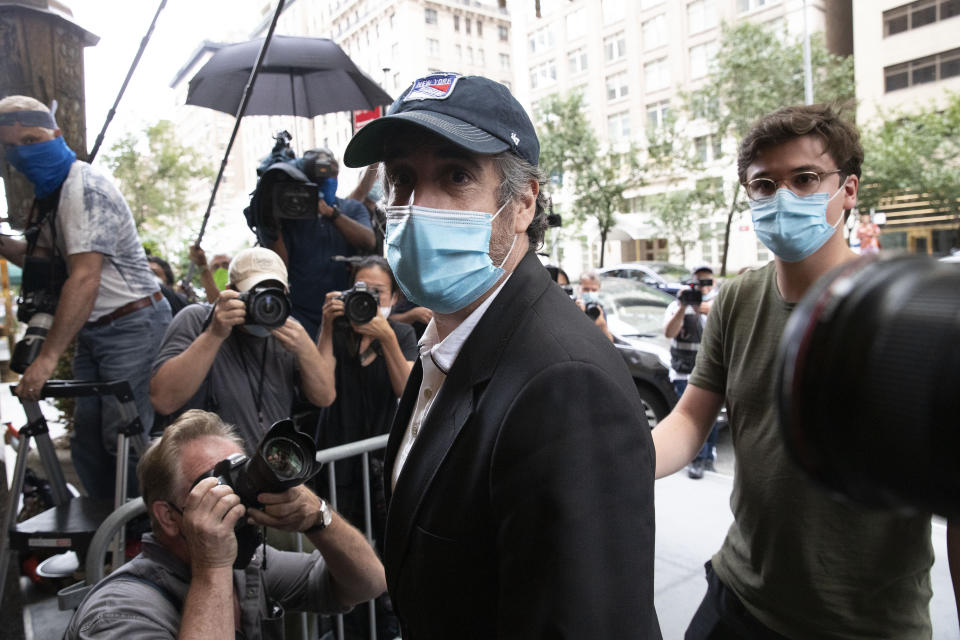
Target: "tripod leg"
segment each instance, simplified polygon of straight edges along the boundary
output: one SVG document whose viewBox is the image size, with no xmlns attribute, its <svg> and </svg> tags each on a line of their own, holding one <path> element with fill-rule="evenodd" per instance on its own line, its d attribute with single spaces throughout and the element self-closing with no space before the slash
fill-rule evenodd
<svg viewBox="0 0 960 640">
<path fill-rule="evenodd" d="M 61 506 L 71 500 L 72 496 L 69 492 L 63 471 L 48 432 L 44 431 L 35 437 L 38 451 L 51 487 L 54 502 L 57 506 Z"/>
<path fill-rule="evenodd" d="M 24 481 L 30 442 L 30 435 L 21 435 L 21 440 L 15 466 L 13 480 L 8 495 L 7 503 L 3 515 L 3 529 L 0 533 L 0 581 L 0 603 L 3 599 L 3 592 L 6 582 L 12 552 L 10 548 L 10 534 L 16 520 L 16 512 Z"/>
</svg>

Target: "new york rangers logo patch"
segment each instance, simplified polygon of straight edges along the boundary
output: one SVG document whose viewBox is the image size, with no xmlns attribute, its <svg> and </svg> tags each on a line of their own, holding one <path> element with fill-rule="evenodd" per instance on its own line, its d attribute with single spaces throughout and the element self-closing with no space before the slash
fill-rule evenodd
<svg viewBox="0 0 960 640">
<path fill-rule="evenodd" d="M 405 102 L 413 100 L 443 100 L 450 96 L 460 76 L 456 74 L 448 73 L 425 76 L 415 81 L 411 89 L 403 100 Z"/>
</svg>

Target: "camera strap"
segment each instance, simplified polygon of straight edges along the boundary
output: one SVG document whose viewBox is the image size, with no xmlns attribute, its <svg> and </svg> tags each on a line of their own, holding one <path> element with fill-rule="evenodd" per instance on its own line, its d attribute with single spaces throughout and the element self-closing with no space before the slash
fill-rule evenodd
<svg viewBox="0 0 960 640">
<path fill-rule="evenodd" d="M 245 340 L 238 340 L 238 351 L 248 385 L 251 391 L 257 413 L 258 425 L 264 427 L 263 414 L 263 389 L 266 359 L 268 346 L 270 341 L 269 338 L 264 338 L 260 364 L 260 370 L 259 381 L 255 380 L 247 363 Z"/>
</svg>

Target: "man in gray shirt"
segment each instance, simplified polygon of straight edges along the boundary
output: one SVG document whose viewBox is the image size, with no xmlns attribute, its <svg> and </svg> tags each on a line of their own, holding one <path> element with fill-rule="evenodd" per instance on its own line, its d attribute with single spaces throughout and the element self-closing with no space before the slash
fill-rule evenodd
<svg viewBox="0 0 960 640">
<path fill-rule="evenodd" d="M 232 488 L 211 477 L 192 483 L 222 460 L 244 450 L 236 432 L 212 413 L 192 409 L 168 427 L 143 456 L 138 466 L 138 478 L 154 533 L 144 536 L 142 553 L 99 583 L 82 602 L 66 630 L 65 639 L 202 637 L 206 640 L 245 638 L 282 638 L 284 610 L 340 613 L 385 591 L 384 568 L 363 535 L 302 484 L 277 494 L 262 493 L 257 496 L 264 509 L 246 509 Z M 235 525 L 246 517 L 255 524 L 306 534 L 317 550 L 310 554 L 279 551 L 269 546 L 261 546 L 250 556 L 239 558 Z"/>
<path fill-rule="evenodd" d="M 221 293 L 213 309 L 206 305 L 191 305 L 182 310 L 168 328 L 154 362 L 149 397 L 158 413 L 175 416 L 187 409 L 196 408 L 215 412 L 238 429 L 249 450 L 253 450 L 266 430 L 276 421 L 290 416 L 298 387 L 306 401 L 318 407 L 329 406 L 335 398 L 334 363 L 325 363 L 324 356 L 299 322 L 290 316 L 283 325 L 273 330 L 249 323 L 241 294 L 258 286 L 271 285 L 288 290 L 287 270 L 279 255 L 265 248 L 257 247 L 240 251 L 230 263 L 228 287 Z"/>
</svg>

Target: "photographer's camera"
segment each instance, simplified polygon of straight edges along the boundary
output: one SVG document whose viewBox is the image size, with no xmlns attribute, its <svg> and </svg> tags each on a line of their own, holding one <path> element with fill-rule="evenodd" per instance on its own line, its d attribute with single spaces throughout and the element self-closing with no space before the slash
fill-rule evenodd
<svg viewBox="0 0 960 640">
<path fill-rule="evenodd" d="M 370 322 L 379 312 L 379 295 L 375 292 L 369 290 L 365 282 L 357 282 L 352 288 L 342 293 L 337 299 L 343 301 L 344 315 L 335 321 L 335 326 L 348 327 L 350 323 L 363 324 Z"/>
<path fill-rule="evenodd" d="M 249 290 L 240 293 L 238 298 L 244 302 L 246 314 L 246 324 L 258 325 L 270 329 L 278 328 L 284 324 L 291 311 L 291 304 L 289 299 L 282 288 L 277 286 L 255 286 Z"/>
</svg>

